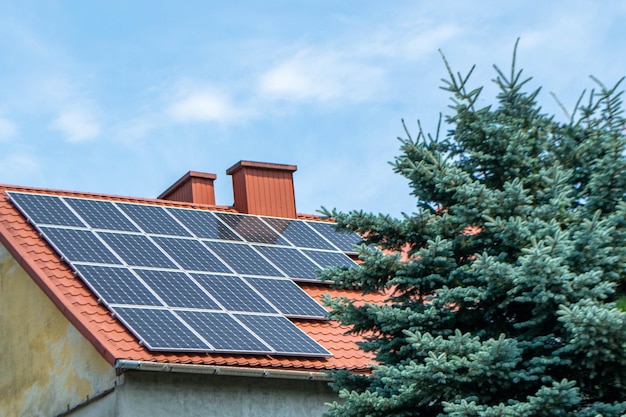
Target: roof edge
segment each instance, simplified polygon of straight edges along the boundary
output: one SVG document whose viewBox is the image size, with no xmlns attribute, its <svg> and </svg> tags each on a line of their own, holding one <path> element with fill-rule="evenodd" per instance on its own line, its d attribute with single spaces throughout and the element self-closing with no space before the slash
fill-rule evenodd
<svg viewBox="0 0 626 417">
<path fill-rule="evenodd" d="M 38 187 L 21 186 L 6 184 L 0 184 L 0 192 L 12 191 L 17 192 L 49 194 L 51 195 L 73 197 L 80 198 L 103 199 L 127 202 L 132 202 L 148 204 L 155 204 L 178 207 L 211 209 L 217 211 L 235 211 L 232 206 L 224 205 L 215 205 L 198 203 L 184 202 L 145 197 L 128 196 L 113 194 L 66 190 Z"/>
<path fill-rule="evenodd" d="M 333 381 L 328 373 L 322 372 L 299 371 L 291 370 L 277 370 L 262 368 L 236 367 L 230 366 L 200 365 L 195 364 L 165 363 L 144 361 L 126 360 L 116 360 L 115 367 L 118 372 L 123 372 L 129 370 L 159 372 L 184 373 L 215 375 L 236 376 L 298 380 Z"/>
<path fill-rule="evenodd" d="M 212 211 L 222 211 L 239 213 L 233 206 L 227 205 L 213 205 L 198 203 L 184 202 L 155 198 L 128 196 L 113 194 L 66 190 L 41 187 L 20 186 L 0 183 L 0 192 L 12 191 L 17 192 L 25 192 L 38 193 L 81 198 L 116 200 L 140 203 L 157 204 L 178 207 L 208 209 Z M 297 213 L 297 219 L 327 222 L 332 222 L 332 219 L 325 218 L 317 214 L 301 213 Z"/>
<path fill-rule="evenodd" d="M 48 285 L 42 277 L 44 273 L 36 264 L 24 251 L 21 244 L 11 235 L 4 225 L 0 224 L 0 242 L 4 245 L 6 249 L 49 298 L 59 310 L 69 321 L 94 347 L 103 357 L 109 364 L 114 365 L 116 358 L 109 346 L 103 341 L 97 338 L 81 320 L 79 316 L 69 309 L 67 307 L 63 301 L 63 294 L 55 287 Z"/>
</svg>

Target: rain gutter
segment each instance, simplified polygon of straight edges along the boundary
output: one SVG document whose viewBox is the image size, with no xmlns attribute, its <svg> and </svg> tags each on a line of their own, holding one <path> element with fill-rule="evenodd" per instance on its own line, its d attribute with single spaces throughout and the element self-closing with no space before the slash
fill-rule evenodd
<svg viewBox="0 0 626 417">
<path fill-rule="evenodd" d="M 115 366 L 116 370 L 120 373 L 126 371 L 144 371 L 161 372 L 184 373 L 213 375 L 270 378 L 297 380 L 332 381 L 332 379 L 329 374 L 322 372 L 312 372 L 288 370 L 280 370 L 225 366 L 202 365 L 174 363 L 163 363 L 146 361 L 124 360 L 117 360 Z"/>
</svg>

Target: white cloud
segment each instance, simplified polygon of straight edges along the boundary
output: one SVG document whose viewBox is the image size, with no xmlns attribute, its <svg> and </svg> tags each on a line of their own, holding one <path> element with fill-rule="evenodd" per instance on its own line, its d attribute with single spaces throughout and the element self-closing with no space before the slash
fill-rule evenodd
<svg viewBox="0 0 626 417">
<path fill-rule="evenodd" d="M 83 109 L 71 109 L 62 112 L 52 123 L 50 128 L 60 132 L 65 136 L 66 141 L 73 143 L 79 143 L 89 141 L 95 139 L 100 133 L 100 126 L 92 113 Z"/>
<path fill-rule="evenodd" d="M 445 23 L 434 25 L 427 22 L 417 22 L 412 19 L 398 21 L 393 23 L 393 28 L 384 27 L 362 37 L 362 40 L 351 46 L 352 53 L 358 56 L 381 60 L 392 59 L 388 64 L 393 65 L 403 61 L 417 61 L 437 52 L 445 43 L 461 34 L 462 30 L 457 24 Z"/>
<path fill-rule="evenodd" d="M 366 100 L 374 94 L 383 81 L 382 71 L 376 65 L 365 62 L 355 57 L 341 54 L 332 51 L 312 50 L 301 50 L 293 56 L 280 63 L 260 77 L 259 90 L 261 94 L 276 98 L 298 101 L 327 101 L 341 98 L 351 101 L 359 101 Z"/>
<path fill-rule="evenodd" d="M 154 117 L 151 115 L 143 118 L 139 118 L 127 121 L 116 127 L 115 131 L 115 135 L 117 139 L 123 142 L 130 143 L 138 139 L 144 138 L 151 132 L 159 127 L 159 123 L 155 121 Z"/>
<path fill-rule="evenodd" d="M 244 111 L 232 104 L 229 98 L 221 94 L 208 91 L 197 91 L 189 94 L 171 104 L 166 112 L 177 122 L 227 122 L 243 115 Z"/>
<path fill-rule="evenodd" d="M 35 156 L 22 153 L 12 153 L 14 154 L 4 155 L 0 160 L 0 175 L 3 179 L 3 181 L 15 182 L 16 183 L 22 182 L 24 178 L 28 178 L 40 169 L 40 165 Z"/>
<path fill-rule="evenodd" d="M 11 139 L 17 135 L 19 131 L 17 127 L 13 122 L 6 118 L 0 117 L 0 142 L 5 142 Z"/>
<path fill-rule="evenodd" d="M 343 39 L 335 40 L 326 46 L 304 47 L 278 62 L 259 77 L 258 90 L 260 94 L 268 97 L 296 101 L 311 101 L 324 102 L 335 101 L 360 102 L 379 99 L 393 81 L 391 75 L 396 67 L 418 60 L 435 53 L 442 44 L 458 35 L 460 31 L 459 26 L 448 24 L 416 26 L 408 25 L 393 29 L 381 28 L 366 34 L 360 33 L 357 39 Z"/>
</svg>

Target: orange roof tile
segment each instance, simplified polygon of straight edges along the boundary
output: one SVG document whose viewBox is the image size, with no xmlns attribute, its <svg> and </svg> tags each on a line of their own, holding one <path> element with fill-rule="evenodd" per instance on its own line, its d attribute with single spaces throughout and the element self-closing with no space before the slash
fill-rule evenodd
<svg viewBox="0 0 626 417">
<path fill-rule="evenodd" d="M 200 208 L 223 211 L 234 211 L 231 207 L 213 206 L 149 199 L 143 199 L 106 195 L 0 185 L 0 241 L 77 329 L 87 338 L 109 363 L 113 364 L 119 359 L 153 362 L 265 368 L 290 370 L 322 371 L 338 369 L 347 369 L 357 372 L 368 372 L 373 359 L 371 355 L 359 349 L 356 343 L 362 339 L 358 336 L 345 334 L 348 329 L 332 321 L 318 321 L 294 320 L 296 325 L 331 352 L 334 356 L 323 358 L 278 356 L 270 355 L 207 354 L 148 351 L 110 312 L 60 258 L 57 254 L 9 201 L 4 191 L 18 191 L 48 193 L 57 195 L 150 203 L 191 208 Z M 301 284 L 302 288 L 318 301 L 326 293 L 336 296 L 344 296 L 371 302 L 382 302 L 384 297 L 380 295 L 362 296 L 358 291 L 336 290 L 322 284 Z M 299 216 L 303 218 L 314 218 L 308 215 Z"/>
</svg>

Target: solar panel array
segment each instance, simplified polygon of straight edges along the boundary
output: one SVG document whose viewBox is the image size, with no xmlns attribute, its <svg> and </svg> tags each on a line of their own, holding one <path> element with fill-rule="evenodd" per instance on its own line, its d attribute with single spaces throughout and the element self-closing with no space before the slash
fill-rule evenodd
<svg viewBox="0 0 626 417">
<path fill-rule="evenodd" d="M 9 192 L 10 199 L 113 313 L 151 350 L 328 356 L 329 352 L 299 329 L 287 318 L 326 319 L 326 311 L 293 281 L 314 281 L 318 270 L 333 266 L 357 267 L 356 263 L 346 255 L 360 239 L 357 235 L 336 232 L 331 223 L 275 218 L 142 204 L 25 193 Z"/>
</svg>

